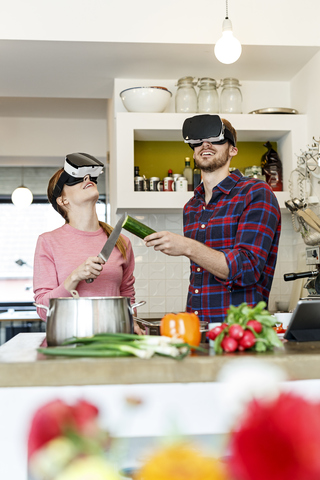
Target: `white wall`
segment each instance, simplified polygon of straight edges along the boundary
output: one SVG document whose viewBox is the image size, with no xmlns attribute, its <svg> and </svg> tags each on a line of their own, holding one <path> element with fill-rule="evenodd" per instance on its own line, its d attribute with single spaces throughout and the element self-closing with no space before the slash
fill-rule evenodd
<svg viewBox="0 0 320 480">
<path fill-rule="evenodd" d="M 107 146 L 107 124 L 106 120 L 98 119 L 80 119 L 42 118 L 30 118 L 14 117 L 8 118 L 0 117 L 0 165 L 11 166 L 15 164 L 48 165 L 56 165 L 56 158 L 59 165 L 63 163 L 63 159 L 67 153 L 71 153 L 75 151 L 81 151 L 92 154 L 93 156 L 106 158 Z"/>
</svg>

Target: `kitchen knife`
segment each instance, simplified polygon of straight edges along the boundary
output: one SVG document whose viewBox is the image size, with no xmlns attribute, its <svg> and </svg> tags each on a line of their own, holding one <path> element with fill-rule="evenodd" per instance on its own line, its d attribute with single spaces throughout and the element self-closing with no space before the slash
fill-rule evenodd
<svg viewBox="0 0 320 480">
<path fill-rule="evenodd" d="M 123 214 L 112 231 L 111 233 L 98 256 L 104 260 L 106 263 L 120 235 L 122 227 L 122 225 L 125 219 L 126 215 L 127 214 Z M 86 279 L 86 283 L 92 283 L 94 279 L 92 278 L 88 278 L 90 279 Z"/>
</svg>

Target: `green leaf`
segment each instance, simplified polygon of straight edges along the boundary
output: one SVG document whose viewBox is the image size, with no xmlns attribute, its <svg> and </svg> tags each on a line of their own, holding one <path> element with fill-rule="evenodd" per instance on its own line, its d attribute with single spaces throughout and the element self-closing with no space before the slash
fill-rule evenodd
<svg viewBox="0 0 320 480">
<path fill-rule="evenodd" d="M 250 326 L 246 325 L 246 330 L 250 330 L 254 335 L 257 339 L 259 336 L 259 334 L 249 325 Z"/>
<path fill-rule="evenodd" d="M 278 336 L 276 332 L 273 328 L 265 328 L 265 330 L 264 335 L 270 346 L 277 347 L 282 347 L 283 345 Z"/>
<path fill-rule="evenodd" d="M 268 313 L 267 314 L 261 313 L 262 314 L 257 314 L 255 317 L 255 319 L 261 323 L 263 325 L 268 326 L 266 327 L 271 327 L 275 325 L 275 318 Z"/>
<path fill-rule="evenodd" d="M 265 352 L 267 350 L 267 346 L 265 341 L 262 340 L 264 339 L 257 339 L 255 345 L 255 350 L 258 352 Z"/>
<path fill-rule="evenodd" d="M 223 350 L 221 346 L 221 343 L 225 335 L 226 331 L 224 330 L 217 336 L 214 342 L 214 349 L 217 354 L 219 354 L 223 353 Z"/>
</svg>

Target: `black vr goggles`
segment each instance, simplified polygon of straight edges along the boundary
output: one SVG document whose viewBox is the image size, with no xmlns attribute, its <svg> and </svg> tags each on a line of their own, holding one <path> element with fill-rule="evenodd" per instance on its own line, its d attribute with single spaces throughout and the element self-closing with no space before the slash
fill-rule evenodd
<svg viewBox="0 0 320 480">
<path fill-rule="evenodd" d="M 201 146 L 204 140 L 208 141 L 213 144 L 224 144 L 229 140 L 232 145 L 236 146 L 234 137 L 230 131 L 226 127 L 221 120 L 221 118 L 217 115 L 203 114 L 205 115 L 197 115 L 185 120 L 183 126 L 182 131 L 184 142 L 189 144 L 189 146 L 193 149 L 198 146 Z"/>
<path fill-rule="evenodd" d="M 64 165 L 64 169 L 53 191 L 53 206 L 57 211 L 57 206 L 56 199 L 61 195 L 64 185 L 72 186 L 83 181 L 85 176 L 89 175 L 91 180 L 95 183 L 97 183 L 98 176 L 102 173 L 104 164 L 91 155 L 83 153 L 73 153 L 66 156 Z"/>
</svg>

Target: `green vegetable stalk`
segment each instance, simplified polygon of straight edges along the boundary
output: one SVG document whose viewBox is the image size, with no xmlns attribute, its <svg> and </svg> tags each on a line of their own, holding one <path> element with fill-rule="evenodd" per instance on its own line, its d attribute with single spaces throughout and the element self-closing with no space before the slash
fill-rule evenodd
<svg viewBox="0 0 320 480">
<path fill-rule="evenodd" d="M 111 357 L 134 356 L 144 359 L 148 359 L 155 355 L 161 355 L 180 360 L 190 353 L 190 345 L 179 339 L 175 339 L 164 336 L 155 336 L 114 333 L 103 333 L 94 335 L 90 337 L 76 337 L 69 339 L 60 347 L 55 347 L 39 348 L 38 352 L 47 355 L 77 357 Z"/>
<path fill-rule="evenodd" d="M 143 239 L 152 233 L 155 233 L 155 230 L 154 230 L 140 222 L 131 217 L 131 216 L 127 215 L 125 220 L 122 226 L 123 228 L 137 236 Z"/>
</svg>

